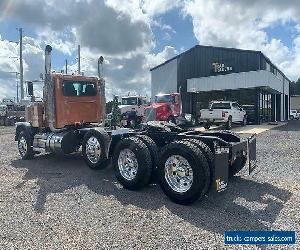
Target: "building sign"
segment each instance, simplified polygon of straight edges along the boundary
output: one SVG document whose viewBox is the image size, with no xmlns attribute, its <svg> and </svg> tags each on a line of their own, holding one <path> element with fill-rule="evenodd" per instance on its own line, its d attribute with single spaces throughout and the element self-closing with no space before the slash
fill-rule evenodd
<svg viewBox="0 0 300 250">
<path fill-rule="evenodd" d="M 233 67 L 232 66 L 228 66 L 223 63 L 214 62 L 213 64 L 212 62 L 212 69 L 213 73 L 225 73 L 233 71 Z"/>
</svg>

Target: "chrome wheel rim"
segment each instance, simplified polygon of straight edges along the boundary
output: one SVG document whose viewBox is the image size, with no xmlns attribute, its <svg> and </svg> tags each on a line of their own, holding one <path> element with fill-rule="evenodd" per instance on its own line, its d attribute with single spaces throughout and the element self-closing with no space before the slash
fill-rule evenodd
<svg viewBox="0 0 300 250">
<path fill-rule="evenodd" d="M 26 140 L 24 136 L 23 136 L 19 139 L 18 144 L 18 146 L 19 152 L 22 157 L 26 155 L 27 151 L 27 144 Z"/>
<path fill-rule="evenodd" d="M 128 149 L 123 149 L 122 151 L 121 149 L 118 159 L 118 166 L 121 176 L 127 180 L 133 180 L 136 176 L 138 168 L 138 161 L 136 156 L 132 150 Z"/>
<path fill-rule="evenodd" d="M 166 160 L 165 165 L 165 178 L 167 183 L 171 188 L 174 191 L 179 193 L 183 193 L 188 191 L 191 187 L 193 183 L 193 171 L 191 166 L 187 160 L 187 159 L 182 156 L 178 155 L 172 155 Z"/>
<path fill-rule="evenodd" d="M 86 144 L 86 155 L 89 161 L 92 163 L 96 164 L 99 160 L 101 156 L 101 146 L 97 138 L 93 136 L 89 138 Z"/>
</svg>

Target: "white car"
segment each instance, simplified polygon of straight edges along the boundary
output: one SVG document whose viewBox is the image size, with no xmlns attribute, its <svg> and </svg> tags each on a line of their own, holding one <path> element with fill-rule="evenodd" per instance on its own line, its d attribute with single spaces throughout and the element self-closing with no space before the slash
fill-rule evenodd
<svg viewBox="0 0 300 250">
<path fill-rule="evenodd" d="M 290 110 L 290 119 L 292 120 L 297 119 L 298 121 L 300 117 L 300 113 L 297 112 L 297 110 Z"/>
<path fill-rule="evenodd" d="M 209 129 L 211 125 L 215 124 L 219 125 L 221 124 L 225 124 L 226 128 L 227 129 L 231 129 L 232 125 L 232 123 L 239 123 L 243 125 L 244 127 L 247 123 L 247 119 L 246 112 L 237 102 L 227 101 L 211 101 L 209 109 L 201 109 L 200 112 L 199 122 L 205 123 L 204 124 L 205 129 Z"/>
</svg>

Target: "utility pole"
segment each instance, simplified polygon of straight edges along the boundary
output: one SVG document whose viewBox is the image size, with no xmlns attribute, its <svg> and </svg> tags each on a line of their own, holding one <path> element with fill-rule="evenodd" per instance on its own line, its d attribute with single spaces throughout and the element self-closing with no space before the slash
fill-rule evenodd
<svg viewBox="0 0 300 250">
<path fill-rule="evenodd" d="M 80 55 L 80 45 L 78 45 L 78 74 L 80 75 L 81 74 L 80 63 L 80 58 L 81 60 Z"/>
<path fill-rule="evenodd" d="M 68 63 L 66 58 L 65 63 L 65 74 L 67 74 L 67 67 Z"/>
<path fill-rule="evenodd" d="M 24 75 L 22 74 L 24 74 L 23 70 L 23 66 L 22 49 L 22 45 L 23 33 L 22 35 L 23 31 L 22 28 L 19 28 L 19 32 L 20 38 L 19 42 L 20 50 L 19 60 L 20 62 L 20 80 L 21 96 L 21 100 L 25 99 L 24 98 L 24 86 L 23 79 Z"/>
</svg>

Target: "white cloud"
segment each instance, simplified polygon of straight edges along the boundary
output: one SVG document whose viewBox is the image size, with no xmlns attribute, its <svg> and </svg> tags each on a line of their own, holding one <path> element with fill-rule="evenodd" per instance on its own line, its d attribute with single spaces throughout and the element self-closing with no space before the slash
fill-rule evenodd
<svg viewBox="0 0 300 250">
<path fill-rule="evenodd" d="M 12 72 L 19 72 L 19 45 L 15 43 L 6 40 L 2 40 L 0 43 L 0 85 L 1 85 L 0 92 L 0 99 L 7 97 L 16 97 L 17 88 L 16 86 L 19 81 L 19 74 L 16 78 L 16 73 Z M 29 80 L 34 80 L 39 78 L 39 74 L 43 71 L 43 49 L 37 44 L 33 38 L 25 36 L 23 40 L 23 55 L 24 77 L 24 81 Z M 41 88 L 40 84 L 36 84 L 35 89 L 40 92 Z"/>
<path fill-rule="evenodd" d="M 288 25 L 291 21 L 299 23 L 299 18 L 298 11 L 300 8 L 300 2 L 295 0 L 288 1 L 270 0 L 239 1 L 235 0 L 229 1 L 216 0 L 212 1 L 197 0 L 185 1 L 185 5 L 183 9 L 183 13 L 192 17 L 194 33 L 199 43 L 203 45 L 209 45 L 227 47 L 233 47 L 245 49 L 260 50 L 266 54 L 270 59 L 293 79 L 299 77 L 298 69 L 295 66 L 300 53 L 294 48 L 289 48 L 278 39 L 270 38 L 265 29 L 269 27 L 273 27 L 277 25 Z"/>
<path fill-rule="evenodd" d="M 155 16 L 160 15 L 174 8 L 179 7 L 181 6 L 182 2 L 183 1 L 177 0 L 163 0 L 165 1 L 157 0 L 143 0 L 145 1 L 140 1 L 142 2 L 141 7 L 145 12 L 147 15 L 151 16 Z"/>
</svg>

